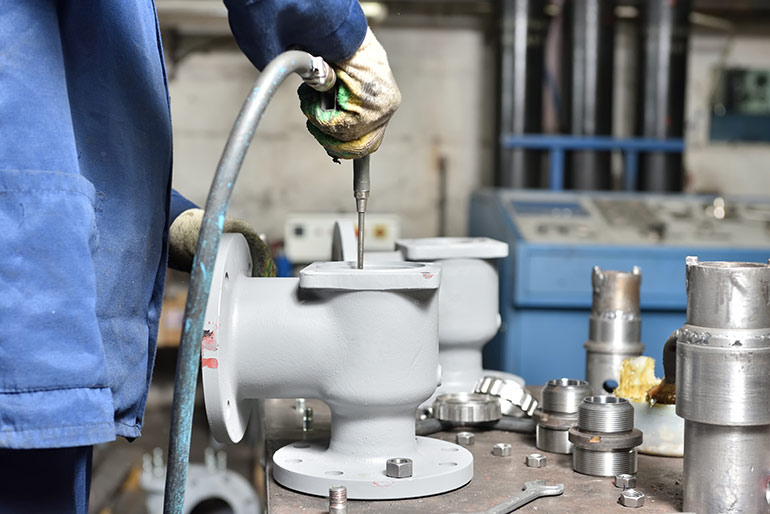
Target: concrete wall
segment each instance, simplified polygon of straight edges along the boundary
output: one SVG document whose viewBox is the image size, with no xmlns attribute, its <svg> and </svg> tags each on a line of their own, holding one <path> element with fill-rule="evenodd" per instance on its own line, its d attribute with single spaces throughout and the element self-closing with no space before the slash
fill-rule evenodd
<svg viewBox="0 0 770 514">
<path fill-rule="evenodd" d="M 710 111 L 710 99 L 716 78 L 714 71 L 725 63 L 730 67 L 753 67 L 770 69 L 770 29 L 767 25 L 749 26 L 737 26 L 734 35 L 712 30 L 696 29 L 691 40 L 688 70 L 688 84 L 686 140 L 687 148 L 685 164 L 688 171 L 688 190 L 694 191 L 757 196 L 770 196 L 770 145 L 761 143 L 712 143 L 708 140 Z"/>
<path fill-rule="evenodd" d="M 489 69 L 491 53 L 481 32 L 470 29 L 420 29 L 402 28 L 377 30 L 377 36 L 388 51 L 390 62 L 403 94 L 403 104 L 391 122 L 381 149 L 372 158 L 372 190 L 369 211 L 396 213 L 403 217 L 403 234 L 408 237 L 435 235 L 438 225 L 438 157 L 445 156 L 448 163 L 447 228 L 451 236 L 465 233 L 468 193 L 483 183 L 491 183 L 493 81 Z M 272 239 L 282 237 L 285 217 L 290 212 L 354 212 L 351 161 L 335 164 L 307 132 L 296 94 L 299 79 L 293 77 L 278 92 L 268 108 L 245 163 L 234 194 L 230 214 L 248 220 Z M 170 85 L 175 147 L 174 186 L 186 196 L 202 205 L 228 132 L 240 106 L 257 74 L 245 57 L 233 49 L 206 53 L 194 53 L 175 66 Z"/>
</svg>

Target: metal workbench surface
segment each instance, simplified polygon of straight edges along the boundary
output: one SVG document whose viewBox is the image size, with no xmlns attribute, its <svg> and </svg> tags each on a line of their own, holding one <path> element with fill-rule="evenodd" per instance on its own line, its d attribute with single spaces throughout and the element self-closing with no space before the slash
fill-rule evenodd
<svg viewBox="0 0 770 514">
<path fill-rule="evenodd" d="M 542 479 L 549 484 L 563 483 L 566 489 L 561 496 L 540 498 L 517 510 L 522 513 L 531 512 L 587 514 L 632 512 L 617 503 L 620 492 L 612 483 L 612 479 L 586 476 L 572 471 L 571 456 L 541 452 L 535 448 L 535 436 L 505 432 L 473 430 L 476 435 L 475 444 L 467 447 L 474 455 L 474 478 L 469 484 L 447 494 L 408 500 L 358 501 L 348 500 L 348 513 L 415 514 L 419 513 L 442 514 L 476 512 L 490 508 L 520 491 L 526 481 Z M 638 455 L 638 488 L 646 494 L 645 504 L 638 512 L 650 514 L 680 512 L 682 507 L 682 459 Z M 313 429 L 304 433 L 297 429 L 297 415 L 293 408 L 294 401 L 270 400 L 265 406 L 270 425 L 267 430 L 267 447 L 268 457 L 284 444 L 301 439 L 317 439 L 328 438 L 329 422 L 328 408 L 319 401 L 307 401 L 314 410 Z M 289 490 L 276 483 L 268 472 L 267 485 L 267 511 L 272 514 L 323 514 L 328 512 L 328 499 L 306 495 Z M 528 468 L 524 463 L 525 456 L 536 451 L 548 456 L 545 468 Z M 493 456 L 491 452 L 493 444 L 502 442 L 512 444 L 512 455 L 508 457 Z M 441 432 L 430 437 L 455 442 L 455 432 Z"/>
</svg>

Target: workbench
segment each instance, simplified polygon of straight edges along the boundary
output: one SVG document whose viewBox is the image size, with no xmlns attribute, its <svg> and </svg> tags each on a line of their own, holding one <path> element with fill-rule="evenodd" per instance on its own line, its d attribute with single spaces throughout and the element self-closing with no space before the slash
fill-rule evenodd
<svg viewBox="0 0 770 514">
<path fill-rule="evenodd" d="M 611 478 L 585 476 L 572 471 L 571 456 L 541 452 L 535 448 L 535 436 L 508 432 L 468 429 L 475 433 L 475 444 L 466 447 L 474 455 L 474 478 L 468 485 L 442 495 L 406 500 L 360 501 L 348 500 L 348 514 L 376 513 L 381 514 L 457 514 L 482 511 L 500 503 L 520 491 L 526 481 L 545 480 L 550 484 L 564 483 L 565 490 L 561 496 L 536 499 L 515 512 L 533 512 L 583 514 L 639 512 L 643 514 L 680 512 L 682 508 L 682 459 L 639 455 L 637 476 L 638 488 L 646 494 L 645 505 L 638 510 L 623 507 L 617 503 L 621 490 L 614 487 Z M 294 408 L 294 401 L 282 400 L 270 400 L 265 405 L 266 419 L 270 421 L 266 434 L 268 460 L 278 448 L 293 441 L 328 438 L 330 415 L 327 407 L 320 401 L 308 400 L 307 405 L 313 409 L 313 429 L 303 432 L 300 427 L 298 414 Z M 272 473 L 267 473 L 267 505 L 269 514 L 324 514 L 328 512 L 328 499 L 301 494 L 284 488 L 272 479 Z M 543 468 L 529 468 L 524 463 L 525 456 L 535 452 L 547 455 L 547 465 Z M 513 454 L 509 457 L 492 456 L 492 446 L 497 443 L 511 443 Z M 430 437 L 455 442 L 455 431 L 440 432 Z"/>
</svg>

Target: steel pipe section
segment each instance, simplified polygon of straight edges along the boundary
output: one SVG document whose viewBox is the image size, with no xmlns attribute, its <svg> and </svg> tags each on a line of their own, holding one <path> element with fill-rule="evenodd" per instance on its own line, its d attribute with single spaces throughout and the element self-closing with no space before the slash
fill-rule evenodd
<svg viewBox="0 0 770 514">
<path fill-rule="evenodd" d="M 542 132 L 542 97 L 545 51 L 545 41 L 548 23 L 545 11 L 547 0 L 502 0 L 500 4 L 500 104 L 499 131 L 501 136 L 505 134 L 533 134 Z M 523 188 L 538 188 L 541 183 L 542 150 L 520 148 L 505 148 L 499 140 L 497 184 L 504 187 Z"/>
<path fill-rule="evenodd" d="M 640 3 L 642 23 L 640 28 L 637 60 L 640 89 L 637 93 L 636 120 L 638 136 L 657 139 L 682 138 L 684 133 L 685 100 L 689 30 L 690 0 L 647 0 Z M 683 184 L 683 172 L 682 153 L 647 152 L 640 155 L 639 172 L 637 178 L 637 189 L 644 191 L 681 191 Z"/>
<path fill-rule="evenodd" d="M 640 298 L 641 270 L 636 265 L 630 273 L 626 272 L 602 270 L 596 265 L 592 272 L 593 296 L 592 310 L 589 319 L 589 339 L 584 345 L 587 352 L 586 359 L 586 378 L 596 395 L 605 394 L 604 384 L 608 381 L 618 381 L 620 367 L 623 360 L 642 355 L 645 346 L 640 342 L 641 332 Z"/>
<path fill-rule="evenodd" d="M 686 265 L 688 303 L 686 324 L 678 331 L 676 353 L 677 414 L 685 420 L 684 479 L 684 510 L 693 512 L 746 513 L 770 512 L 770 404 L 767 400 L 767 393 L 770 389 L 770 268 L 767 264 L 735 262 L 699 262 L 696 257 L 688 257 Z"/>
<path fill-rule="evenodd" d="M 611 0 L 567 0 L 565 4 L 563 49 L 564 113 L 563 130 L 575 136 L 612 136 L 613 88 L 614 60 L 615 2 Z M 602 190 L 611 189 L 611 155 L 609 151 L 587 150 L 573 150 L 568 153 L 565 181 L 567 188 L 583 190 Z"/>
</svg>

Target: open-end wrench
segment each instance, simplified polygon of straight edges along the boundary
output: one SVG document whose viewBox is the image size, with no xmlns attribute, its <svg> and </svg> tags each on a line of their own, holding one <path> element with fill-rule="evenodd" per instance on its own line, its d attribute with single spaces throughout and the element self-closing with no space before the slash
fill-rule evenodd
<svg viewBox="0 0 770 514">
<path fill-rule="evenodd" d="M 546 485 L 545 480 L 537 480 L 535 481 L 526 482 L 522 491 L 507 500 L 484 511 L 472 514 L 507 514 L 538 498 L 546 496 L 557 496 L 562 494 L 564 490 L 564 484 Z"/>
</svg>

